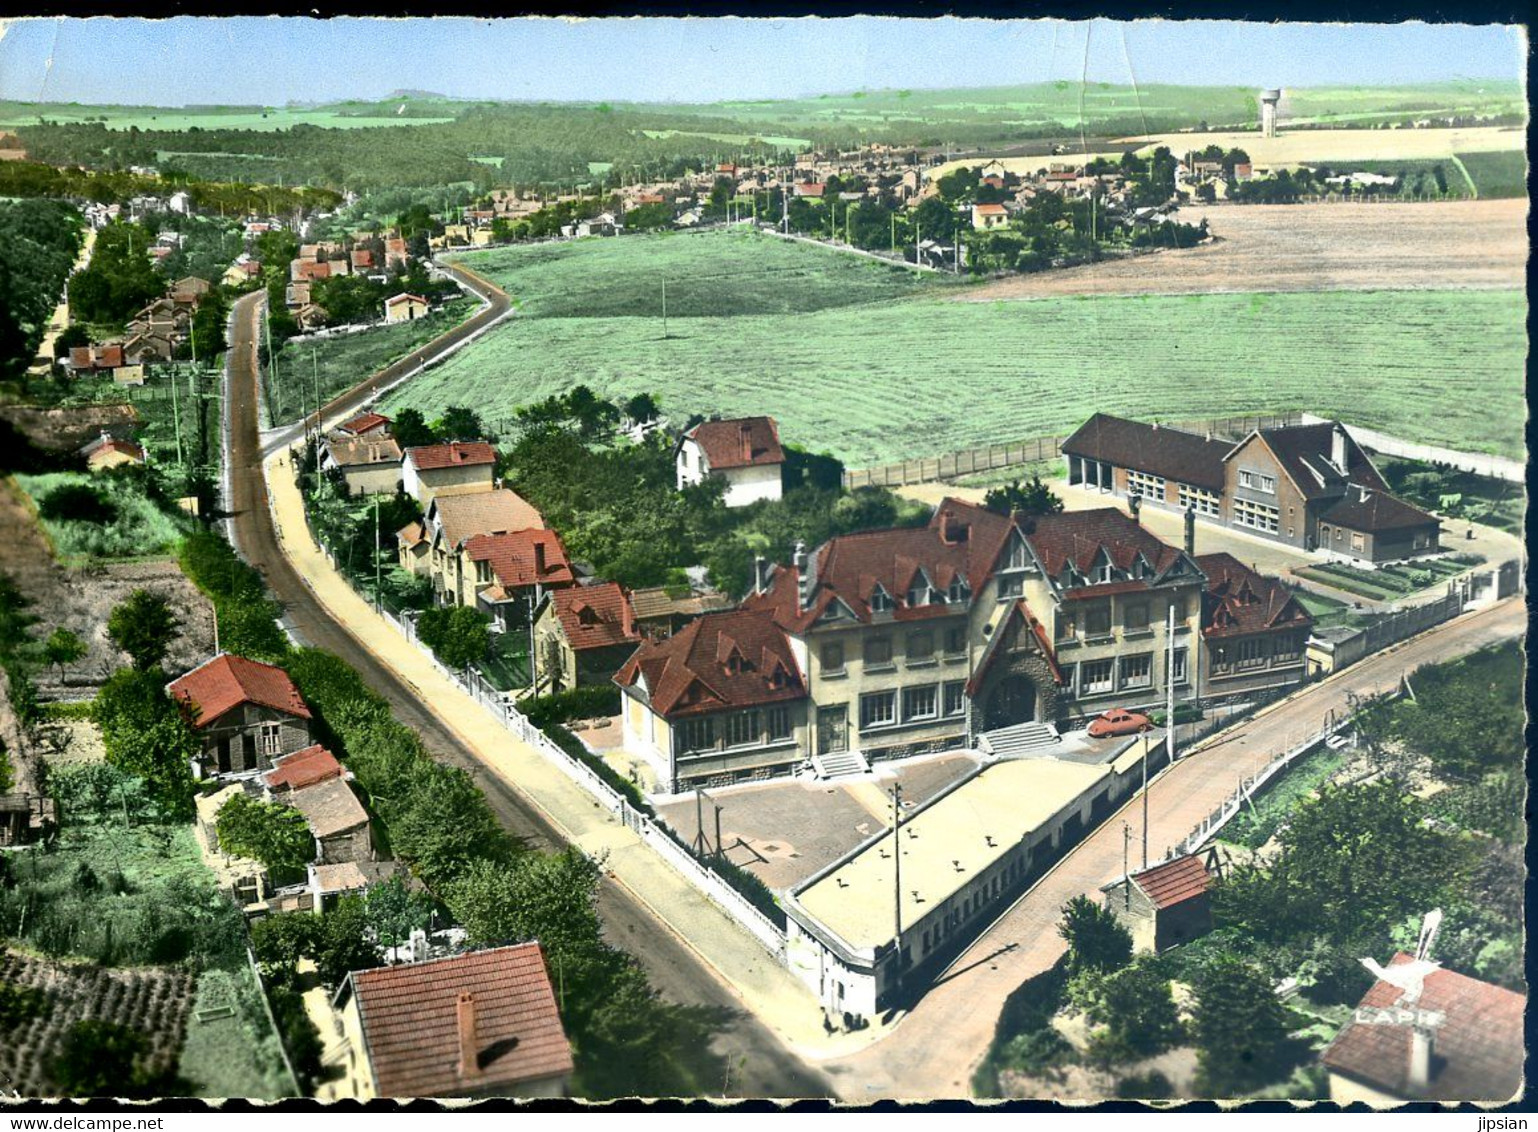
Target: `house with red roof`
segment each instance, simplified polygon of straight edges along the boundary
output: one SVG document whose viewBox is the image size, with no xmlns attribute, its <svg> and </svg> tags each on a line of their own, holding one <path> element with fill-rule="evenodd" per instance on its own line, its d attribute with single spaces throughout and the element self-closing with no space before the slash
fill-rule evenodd
<svg viewBox="0 0 1538 1132">
<path fill-rule="evenodd" d="M 287 673 L 281 668 L 230 654 L 221 654 L 166 685 L 168 694 L 181 706 L 204 744 L 195 769 L 197 778 L 252 776 L 271 770 L 275 760 L 310 746 L 312 713 Z"/>
<path fill-rule="evenodd" d="M 345 772 L 336 757 L 323 745 L 316 744 L 273 760 L 272 769 L 262 776 L 262 781 L 269 791 L 275 794 L 302 789 L 328 780 L 342 778 Z"/>
<path fill-rule="evenodd" d="M 127 465 L 142 465 L 147 461 L 143 448 L 132 441 L 115 437 L 104 429 L 99 436 L 81 448 L 78 453 L 85 457 L 88 469 L 93 472 L 106 470 Z"/>
<path fill-rule="evenodd" d="M 728 508 L 746 506 L 761 500 L 777 500 L 782 497 L 785 456 L 773 418 L 762 416 L 702 422 L 685 432 L 677 447 L 675 459 L 679 491 L 712 476 L 725 480 L 726 487 L 723 501 Z"/>
<path fill-rule="evenodd" d="M 1009 218 L 1007 211 L 1002 203 L 986 203 L 971 205 L 971 222 L 974 230 L 986 231 L 1007 226 Z"/>
<path fill-rule="evenodd" d="M 367 409 L 337 426 L 336 431 L 343 434 L 354 437 L 385 436 L 390 435 L 391 418 Z"/>
<path fill-rule="evenodd" d="M 1274 689 L 1301 684 L 1306 678 L 1306 647 L 1314 620 L 1286 584 L 1276 578 L 1262 575 L 1226 553 L 1198 555 L 1195 560 L 1207 579 L 1202 599 L 1202 698 L 1221 698 L 1262 689 Z"/>
<path fill-rule="evenodd" d="M 618 583 L 606 582 L 551 590 L 539 608 L 534 626 L 537 694 L 548 694 L 583 686 L 608 684 L 641 643 L 642 635 L 630 593 Z"/>
<path fill-rule="evenodd" d="M 489 490 L 493 487 L 496 459 L 496 453 L 490 444 L 481 441 L 455 442 L 406 448 L 402 458 L 401 469 L 402 489 L 427 507 L 435 496 Z"/>
<path fill-rule="evenodd" d="M 575 584 L 576 577 L 563 544 L 556 532 L 540 526 L 471 535 L 458 544 L 457 552 L 443 577 L 444 589 L 441 599 L 449 603 L 474 607 L 488 614 L 502 630 L 528 628 L 536 610 L 550 593 Z M 513 494 L 507 488 L 496 494 Z"/>
<path fill-rule="evenodd" d="M 321 1099 L 539 1097 L 564 1097 L 574 1065 L 542 947 L 536 941 L 426 961 L 351 972 L 333 998 L 343 1040 L 328 1051 L 327 1067 L 336 1079 L 325 1086 Z"/>
<path fill-rule="evenodd" d="M 1160 952 L 1204 935 L 1213 928 L 1210 897 L 1211 875 L 1202 857 L 1190 853 L 1137 871 L 1100 887 L 1107 907 L 1131 932 L 1135 950 Z"/>
<path fill-rule="evenodd" d="M 613 678 L 623 693 L 622 725 L 626 749 L 654 759 L 665 792 L 765 778 L 794 772 L 804 762 L 809 708 L 807 686 L 787 632 L 762 610 L 741 609 L 705 614 L 668 639 L 643 642 Z"/>
<path fill-rule="evenodd" d="M 424 317 L 429 313 L 430 305 L 426 298 L 409 293 L 402 292 L 387 298 L 384 302 L 384 319 L 386 323 L 393 323 L 409 321 Z"/>
<path fill-rule="evenodd" d="M 1321 1057 L 1329 1076 L 1330 1100 L 1339 1104 L 1397 1105 L 1411 1101 L 1503 1103 L 1519 1097 L 1523 1086 L 1525 995 L 1399 952 L 1360 1001 L 1350 1020 Z"/>
</svg>

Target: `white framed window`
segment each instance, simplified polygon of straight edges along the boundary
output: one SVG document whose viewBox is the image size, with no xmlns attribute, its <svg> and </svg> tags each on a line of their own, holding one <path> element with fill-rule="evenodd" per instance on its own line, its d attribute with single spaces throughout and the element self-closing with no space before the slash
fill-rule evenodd
<svg viewBox="0 0 1538 1132">
<path fill-rule="evenodd" d="M 966 602 L 970 596 L 970 589 L 966 581 L 959 577 L 954 578 L 948 589 L 947 597 L 950 604 L 960 604 Z"/>
<path fill-rule="evenodd" d="M 691 751 L 715 748 L 716 744 L 716 722 L 715 717 L 706 717 L 683 720 L 681 735 L 684 751 Z"/>
<path fill-rule="evenodd" d="M 259 750 L 262 756 L 270 759 L 280 754 L 281 750 L 281 724 L 274 722 L 261 723 L 258 739 Z"/>
<path fill-rule="evenodd" d="M 965 681 L 954 681 L 943 684 L 943 712 L 946 717 L 961 716 L 965 711 Z"/>
<path fill-rule="evenodd" d="M 1277 660 L 1295 660 L 1299 654 L 1301 642 L 1301 634 L 1295 633 L 1280 634 L 1273 638 L 1272 653 L 1273 658 Z"/>
<path fill-rule="evenodd" d="M 1024 593 L 1024 578 L 1018 574 L 1007 574 L 999 576 L 999 600 L 1017 598 Z"/>
<path fill-rule="evenodd" d="M 1220 516 L 1220 500 L 1218 495 L 1208 490 L 1182 483 L 1178 487 L 1178 498 L 1181 509 L 1192 508 L 1199 514 L 1215 517 Z"/>
<path fill-rule="evenodd" d="M 939 702 L 937 684 L 905 688 L 902 693 L 903 705 L 903 717 L 905 721 L 911 721 L 937 718 Z"/>
<path fill-rule="evenodd" d="M 1140 654 L 1120 658 L 1120 687 L 1127 689 L 1146 688 L 1151 686 L 1152 654 Z"/>
<path fill-rule="evenodd" d="M 1128 493 L 1156 499 L 1161 501 L 1165 498 L 1166 488 L 1166 479 L 1136 470 L 1130 469 L 1127 471 Z"/>
<path fill-rule="evenodd" d="M 734 713 L 726 718 L 726 741 L 728 746 L 741 746 L 758 744 L 761 740 L 759 714 L 756 708 L 741 712 Z"/>
<path fill-rule="evenodd" d="M 1237 652 L 1237 660 L 1239 668 L 1251 668 L 1258 667 L 1264 664 L 1266 659 L 1264 641 L 1260 638 L 1249 638 L 1238 641 Z"/>
<path fill-rule="evenodd" d="M 930 604 L 933 592 L 925 575 L 921 572 L 907 592 L 906 603 L 909 608 L 916 608 Z"/>
<path fill-rule="evenodd" d="M 890 612 L 893 607 L 893 600 L 884 588 L 878 583 L 872 592 L 869 602 L 870 609 L 874 613 Z"/>
<path fill-rule="evenodd" d="M 1171 670 L 1171 683 L 1178 685 L 1184 685 L 1188 683 L 1187 649 L 1183 648 L 1174 649 Z"/>
<path fill-rule="evenodd" d="M 1028 552 L 1023 539 L 1017 534 L 1012 537 L 1011 543 L 1005 568 L 1010 570 L 1025 569 L 1028 565 Z"/>
<path fill-rule="evenodd" d="M 1084 695 L 1092 695 L 1113 690 L 1114 683 L 1114 662 L 1110 658 L 1105 660 L 1085 661 L 1080 665 L 1081 675 L 1081 689 Z"/>
<path fill-rule="evenodd" d="M 1365 551 L 1365 538 L 1363 534 L 1359 532 L 1351 532 L 1350 539 L 1350 544 L 1352 552 L 1361 553 Z"/>
<path fill-rule="evenodd" d="M 769 708 L 766 713 L 767 729 L 767 739 L 772 742 L 787 739 L 792 735 L 792 727 L 789 707 L 781 705 Z"/>
<path fill-rule="evenodd" d="M 1256 471 L 1241 469 L 1238 474 L 1239 487 L 1275 495 L 1276 483 L 1274 476 Z"/>
<path fill-rule="evenodd" d="M 1105 558 L 1094 569 L 1091 576 L 1091 581 L 1096 584 L 1112 582 L 1114 576 L 1114 567 L 1109 558 Z"/>
<path fill-rule="evenodd" d="M 1233 503 L 1233 517 L 1235 524 L 1271 533 L 1277 533 L 1279 529 L 1279 513 L 1278 508 L 1242 499 L 1235 499 Z"/>
<path fill-rule="evenodd" d="M 862 730 L 890 725 L 896 722 L 896 691 L 887 691 L 862 695 L 860 699 L 860 726 Z"/>
</svg>

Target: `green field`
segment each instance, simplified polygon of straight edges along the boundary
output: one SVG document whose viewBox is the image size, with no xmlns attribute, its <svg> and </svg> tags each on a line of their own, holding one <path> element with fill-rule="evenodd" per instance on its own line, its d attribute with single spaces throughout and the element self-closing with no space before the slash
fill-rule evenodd
<svg viewBox="0 0 1538 1132">
<path fill-rule="evenodd" d="M 939 280 L 905 281 L 886 266 L 818 248 L 768 244 L 766 257 L 742 255 L 750 236 L 705 233 L 677 239 L 664 253 L 687 252 L 695 273 L 678 299 L 670 282 L 668 339 L 654 306 L 661 263 L 630 238 L 536 248 L 521 271 L 505 253 L 465 257 L 466 263 L 490 270 L 523 304 L 522 315 L 395 392 L 387 407 L 414 405 L 433 415 L 449 403 L 476 405 L 493 427 L 504 426 L 516 407 L 584 382 L 609 395 L 653 391 L 675 421 L 695 412 L 772 413 L 785 440 L 834 453 L 853 467 L 1072 430 L 1095 410 L 1173 420 L 1307 408 L 1424 442 L 1519 456 L 1523 450 L 1524 298 L 1519 291 L 1239 294 L 956 303 L 940 295 L 901 296 L 902 288 L 941 287 Z M 805 267 L 789 274 L 777 269 L 779 252 L 806 253 Z M 810 310 L 817 294 L 841 305 Z M 843 286 L 827 278 L 855 272 Z"/>
<path fill-rule="evenodd" d="M 184 515 L 173 516 L 150 500 L 139 485 L 113 477 L 74 472 L 60 472 L 41 475 L 16 475 L 16 482 L 37 505 L 55 490 L 66 485 L 95 484 L 117 510 L 114 519 L 106 524 L 76 519 L 39 519 L 59 558 L 70 565 L 81 565 L 92 560 L 154 556 L 172 553 L 179 539 L 191 528 L 192 520 Z"/>
<path fill-rule="evenodd" d="M 1289 120 L 1336 124 L 1366 125 L 1378 120 L 1395 120 L 1425 116 L 1522 114 L 1526 109 L 1520 83 L 1514 81 L 1479 79 L 1390 87 L 1331 87 L 1289 88 L 1284 91 L 1283 112 Z"/>
<path fill-rule="evenodd" d="M 1526 154 L 1520 150 L 1458 154 L 1456 158 L 1472 180 L 1481 198 L 1520 198 L 1527 196 L 1526 173 Z"/>
<path fill-rule="evenodd" d="M 403 323 L 391 324 L 337 337 L 287 342 L 278 353 L 278 379 L 266 381 L 270 419 L 275 425 L 298 418 L 301 414 L 315 412 L 317 384 L 322 404 L 467 318 L 475 307 L 472 299 L 459 299 L 425 318 Z"/>
<path fill-rule="evenodd" d="M 0 101 L 0 128 L 8 129 L 37 124 L 40 118 L 65 124 L 102 120 L 109 129 L 179 131 L 193 129 L 236 129 L 273 132 L 302 124 L 330 128 L 350 128 L 432 124 L 453 121 L 452 115 L 440 117 L 417 117 L 386 115 L 372 116 L 350 114 L 327 108 L 301 109 L 245 107 L 223 107 L 203 109 L 130 106 L 98 106 L 70 103 L 36 103 Z"/>
</svg>

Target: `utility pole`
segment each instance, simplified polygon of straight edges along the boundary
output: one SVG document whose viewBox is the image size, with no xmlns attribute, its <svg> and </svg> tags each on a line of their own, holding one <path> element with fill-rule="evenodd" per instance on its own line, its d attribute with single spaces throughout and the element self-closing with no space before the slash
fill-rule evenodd
<svg viewBox="0 0 1538 1132">
<path fill-rule="evenodd" d="M 315 398 L 315 433 L 318 444 L 321 430 L 321 406 L 320 389 L 318 377 L 318 360 L 316 347 L 312 344 L 312 373 Z"/>
<path fill-rule="evenodd" d="M 1146 869 L 1148 865 L 1148 848 L 1149 818 L 1148 795 L 1148 772 L 1149 740 L 1148 733 L 1145 729 L 1144 734 L 1142 769 L 1142 868 Z"/>
<path fill-rule="evenodd" d="M 376 613 L 382 613 L 382 561 L 380 555 L 380 497 L 376 494 L 374 502 L 374 513 L 375 541 L 374 545 L 375 571 L 375 599 Z"/>
<path fill-rule="evenodd" d="M 666 303 L 666 281 L 664 276 L 661 282 L 661 297 L 662 311 L 663 333 L 663 339 L 667 341 L 668 333 Z"/>
<path fill-rule="evenodd" d="M 895 211 L 890 215 L 891 227 L 891 248 L 892 254 L 896 255 L 897 247 L 895 225 L 896 216 Z"/>
<path fill-rule="evenodd" d="M 1175 731 L 1175 684 L 1173 680 L 1175 648 L 1174 644 L 1175 632 L 1175 614 L 1173 601 L 1168 608 L 1167 627 L 1168 654 L 1167 659 L 1167 727 L 1166 738 L 1169 756 L 1168 763 L 1173 766 L 1176 756 Z"/>
<path fill-rule="evenodd" d="M 172 392 L 173 408 L 173 424 L 175 436 L 178 462 L 185 468 L 185 464 L 179 418 L 179 407 L 177 395 L 177 381 L 173 375 L 170 382 Z"/>
<path fill-rule="evenodd" d="M 1123 873 L 1124 910 L 1130 910 L 1130 877 L 1128 857 L 1128 848 L 1131 834 L 1129 825 L 1124 820 L 1123 825 L 1124 834 L 1123 861 L 1124 868 Z"/>
<path fill-rule="evenodd" d="M 894 784 L 892 793 L 893 801 L 893 826 L 894 896 L 895 938 L 894 942 L 895 954 L 895 989 L 900 990 L 901 986 L 903 961 L 903 948 L 902 941 L 903 925 L 901 909 L 901 868 L 900 864 L 901 850 L 900 837 L 901 815 L 901 784 Z"/>
<path fill-rule="evenodd" d="M 273 350 L 270 325 L 271 307 L 270 296 L 264 304 L 265 329 L 266 343 L 269 361 L 269 376 L 271 388 L 269 390 L 269 406 L 271 401 L 271 394 L 276 391 L 278 380 L 278 370 L 275 354 Z"/>
</svg>

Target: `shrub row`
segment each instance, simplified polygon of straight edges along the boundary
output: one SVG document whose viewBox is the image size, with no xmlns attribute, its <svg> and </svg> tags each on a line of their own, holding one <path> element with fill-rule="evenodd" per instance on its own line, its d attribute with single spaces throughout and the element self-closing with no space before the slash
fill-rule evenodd
<svg viewBox="0 0 1538 1132">
<path fill-rule="evenodd" d="M 261 575 L 237 556 L 227 541 L 212 531 L 201 529 L 183 538 L 179 556 L 180 568 L 214 604 L 221 647 L 226 651 L 259 660 L 281 662 L 289 650 L 289 642 L 277 622 L 282 608 L 267 596 Z"/>
<path fill-rule="evenodd" d="M 620 711 L 620 692 L 617 686 L 608 683 L 600 685 L 584 685 L 566 691 L 520 700 L 518 710 L 535 726 L 542 729 L 553 723 L 560 724 L 573 720 L 613 716 Z"/>
</svg>

